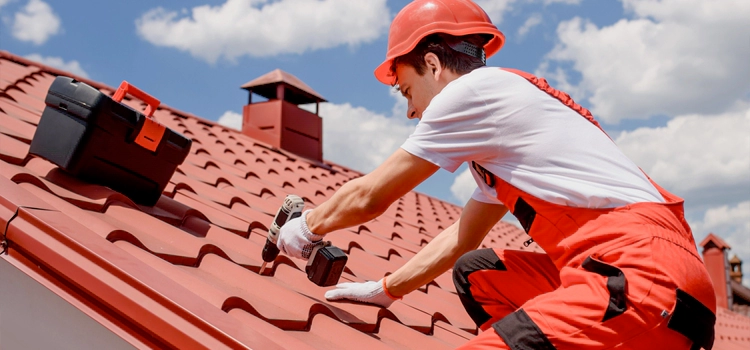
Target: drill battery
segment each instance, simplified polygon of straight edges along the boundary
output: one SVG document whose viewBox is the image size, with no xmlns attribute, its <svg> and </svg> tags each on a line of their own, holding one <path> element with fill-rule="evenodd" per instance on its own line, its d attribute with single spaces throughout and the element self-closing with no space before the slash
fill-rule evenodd
<svg viewBox="0 0 750 350">
<path fill-rule="evenodd" d="M 318 245 L 312 252 L 306 267 L 306 272 L 309 280 L 319 286 L 331 286 L 337 284 L 348 259 L 347 255 L 340 249 L 328 243 L 324 245 Z"/>
<path fill-rule="evenodd" d="M 100 184 L 122 193 L 138 204 L 151 205 L 155 204 L 178 166 L 184 161 L 193 142 L 184 136 L 156 122 L 151 116 L 159 104 L 158 100 L 125 82 L 120 87 L 112 98 L 87 84 L 59 75 L 53 82 L 45 99 L 46 105 L 31 144 L 30 153 L 46 159 L 59 166 L 63 171 L 89 182 Z M 126 94 L 137 97 L 148 104 L 145 114 L 134 110 L 120 103 Z"/>
</svg>

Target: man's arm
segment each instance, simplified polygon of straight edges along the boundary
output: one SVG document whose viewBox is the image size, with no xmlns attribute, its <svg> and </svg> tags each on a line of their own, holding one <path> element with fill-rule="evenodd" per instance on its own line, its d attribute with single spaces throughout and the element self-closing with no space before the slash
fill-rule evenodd
<svg viewBox="0 0 750 350">
<path fill-rule="evenodd" d="M 328 200 L 307 214 L 307 224 L 311 232 L 322 235 L 332 231 L 357 225 L 370 221 L 383 213 L 391 204 L 414 188 L 438 170 L 438 166 L 411 154 L 400 148 L 376 169 L 367 175 L 350 181 L 345 184 Z"/>
<path fill-rule="evenodd" d="M 509 211 L 504 205 L 484 203 L 470 199 L 464 208 L 459 220 L 439 234 L 411 259 L 387 278 L 386 285 L 388 292 L 392 295 L 397 297 L 402 296 L 428 283 L 453 266 L 458 258 L 465 253 L 477 248 L 491 228 Z"/>
</svg>

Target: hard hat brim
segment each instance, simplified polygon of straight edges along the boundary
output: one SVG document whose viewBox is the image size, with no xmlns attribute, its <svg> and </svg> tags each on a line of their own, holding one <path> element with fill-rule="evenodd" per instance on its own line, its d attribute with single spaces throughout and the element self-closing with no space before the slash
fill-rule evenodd
<svg viewBox="0 0 750 350">
<path fill-rule="evenodd" d="M 385 60 L 374 70 L 374 74 L 377 80 L 384 84 L 392 86 L 396 83 L 396 77 L 392 74 L 391 69 L 392 63 L 395 58 L 406 54 L 413 50 L 422 38 L 435 33 L 443 33 L 456 36 L 461 36 L 473 34 L 490 34 L 494 36 L 484 47 L 487 59 L 489 58 L 500 50 L 504 44 L 505 40 L 503 33 L 490 23 L 464 23 L 457 25 L 454 23 L 444 23 L 436 22 L 423 27 L 414 33 L 409 40 L 405 41 L 411 44 L 393 47 L 388 53 Z"/>
</svg>

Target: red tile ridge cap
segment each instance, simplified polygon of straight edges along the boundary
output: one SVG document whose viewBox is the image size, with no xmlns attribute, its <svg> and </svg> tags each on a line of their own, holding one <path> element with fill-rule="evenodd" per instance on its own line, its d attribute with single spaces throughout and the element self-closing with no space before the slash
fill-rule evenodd
<svg viewBox="0 0 750 350">
<path fill-rule="evenodd" d="M 331 167 L 338 167 L 344 169 L 349 172 L 359 176 L 362 176 L 366 174 L 366 173 L 347 167 L 335 162 L 328 160 L 324 160 L 325 164 Z"/>
<path fill-rule="evenodd" d="M 70 76 L 91 86 L 100 89 L 115 91 L 116 89 L 105 84 L 64 71 L 11 53 L 5 50 L 0 50 L 0 57 L 23 64 L 27 66 L 35 66 L 40 68 L 47 72 L 55 75 Z M 293 160 L 304 160 L 316 166 L 324 168 L 330 168 L 331 171 L 340 172 L 332 167 L 337 166 L 348 171 L 361 176 L 366 174 L 353 169 L 325 159 L 321 162 L 316 162 L 283 150 L 273 147 L 266 143 L 256 139 L 248 138 L 252 141 L 270 150 L 281 154 Z M 251 84 L 258 85 L 257 83 L 262 77 L 270 81 L 260 81 L 264 84 L 271 82 L 272 79 L 278 79 L 275 81 L 282 81 L 316 94 L 311 88 L 294 76 L 279 69 L 277 69 L 242 86 L 244 87 Z M 159 108 L 167 110 L 173 113 L 186 118 L 193 118 L 201 122 L 227 130 L 231 133 L 244 136 L 241 132 L 235 129 L 224 126 L 215 122 L 195 115 L 191 113 L 182 111 L 162 103 Z M 462 207 L 416 191 L 411 191 L 441 202 L 459 207 Z"/>
<path fill-rule="evenodd" d="M 749 288 L 738 282 L 732 279 L 730 279 L 730 283 L 731 289 L 733 292 L 747 301 L 750 301 L 750 288 Z"/>
<path fill-rule="evenodd" d="M 45 72 L 50 73 L 55 75 L 68 76 L 98 89 L 107 90 L 114 92 L 117 89 L 102 83 L 56 68 L 13 54 L 5 50 L 0 50 L 0 58 L 4 58 L 28 66 L 35 66 L 40 68 Z M 217 123 L 217 122 L 200 117 L 188 112 L 185 112 L 162 103 L 159 105 L 159 109 L 167 110 L 173 113 L 186 118 L 193 118 L 213 126 L 217 126 L 239 134 L 240 132 L 236 130 Z"/>
</svg>

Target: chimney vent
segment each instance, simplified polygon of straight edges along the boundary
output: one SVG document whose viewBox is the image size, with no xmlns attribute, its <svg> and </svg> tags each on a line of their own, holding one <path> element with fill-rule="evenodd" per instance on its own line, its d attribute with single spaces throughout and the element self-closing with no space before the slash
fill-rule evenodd
<svg viewBox="0 0 750 350">
<path fill-rule="evenodd" d="M 248 104 L 244 106 L 242 132 L 247 135 L 276 147 L 315 161 L 322 161 L 322 120 L 318 115 L 319 103 L 328 102 L 311 88 L 294 76 L 278 69 L 240 86 L 249 92 Z M 298 105 L 315 103 L 315 114 L 299 108 Z M 252 97 L 253 93 L 269 99 L 264 102 L 252 103 Z"/>
<path fill-rule="evenodd" d="M 742 262 L 740 258 L 735 254 L 732 259 L 729 260 L 730 268 L 730 278 L 737 283 L 741 284 L 743 279 L 742 266 Z"/>
<path fill-rule="evenodd" d="M 732 305 L 732 292 L 730 284 L 730 277 L 728 259 L 728 250 L 732 248 L 723 240 L 712 233 L 708 233 L 710 234 L 702 241 L 700 245 L 703 249 L 703 259 L 713 284 L 716 297 L 717 306 L 730 309 Z"/>
</svg>

